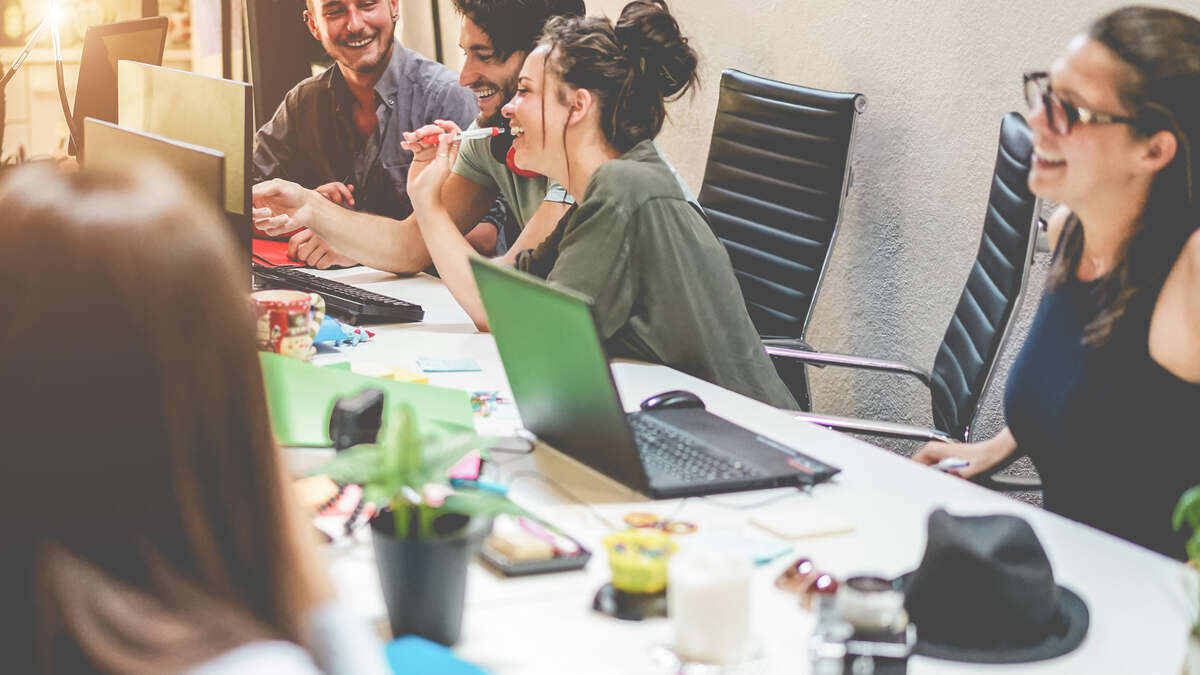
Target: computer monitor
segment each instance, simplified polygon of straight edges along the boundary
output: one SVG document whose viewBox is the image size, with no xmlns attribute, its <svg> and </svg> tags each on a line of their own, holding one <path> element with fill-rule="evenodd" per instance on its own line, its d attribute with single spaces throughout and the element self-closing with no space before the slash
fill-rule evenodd
<svg viewBox="0 0 1200 675">
<path fill-rule="evenodd" d="M 239 240 L 247 257 L 250 253 L 251 218 L 250 173 L 252 131 L 252 89 L 249 84 L 131 61 L 119 61 L 118 66 L 118 122 L 121 126 L 220 151 L 225 155 L 225 210 L 239 235 Z"/>
<path fill-rule="evenodd" d="M 130 60 L 161 66 L 164 51 L 168 22 L 167 17 L 151 17 L 88 27 L 83 42 L 73 114 L 75 128 L 84 134 L 84 120 L 89 117 L 113 123 L 117 122 L 117 64 L 119 60 Z M 69 152 L 79 154 L 73 139 Z"/>
<path fill-rule="evenodd" d="M 224 154 L 215 150 L 121 127 L 104 121 L 88 118 L 84 122 L 84 142 L 83 167 L 123 168 L 137 165 L 149 159 L 158 161 L 176 171 L 219 207 L 224 205 L 225 187 Z"/>
</svg>

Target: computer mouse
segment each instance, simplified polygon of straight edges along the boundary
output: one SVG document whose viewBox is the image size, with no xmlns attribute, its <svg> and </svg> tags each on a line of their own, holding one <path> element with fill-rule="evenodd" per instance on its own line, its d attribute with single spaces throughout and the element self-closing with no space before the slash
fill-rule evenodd
<svg viewBox="0 0 1200 675">
<path fill-rule="evenodd" d="M 646 410 L 682 408 L 695 408 L 704 409 L 706 404 L 694 393 L 682 390 L 673 390 L 654 395 L 642 401 L 640 405 L 641 409 Z"/>
</svg>

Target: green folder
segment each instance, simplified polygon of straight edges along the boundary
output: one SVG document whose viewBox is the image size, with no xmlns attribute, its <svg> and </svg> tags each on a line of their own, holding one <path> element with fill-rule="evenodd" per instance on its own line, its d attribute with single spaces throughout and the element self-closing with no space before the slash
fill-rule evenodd
<svg viewBox="0 0 1200 675">
<path fill-rule="evenodd" d="M 464 391 L 360 375 L 340 368 L 323 368 L 268 352 L 260 354 L 271 424 L 277 442 L 286 446 L 328 446 L 332 443 L 328 433 L 329 416 L 335 400 L 372 386 L 385 392 L 387 408 L 401 401 L 412 406 L 421 421 L 435 421 L 467 431 L 475 430 L 469 394 Z"/>
</svg>

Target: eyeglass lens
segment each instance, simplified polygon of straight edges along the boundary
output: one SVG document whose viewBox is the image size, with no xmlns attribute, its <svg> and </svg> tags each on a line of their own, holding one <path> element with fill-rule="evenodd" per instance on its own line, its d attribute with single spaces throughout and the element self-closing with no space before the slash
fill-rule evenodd
<svg viewBox="0 0 1200 675">
<path fill-rule="evenodd" d="M 1071 118 L 1063 103 L 1050 90 L 1048 81 L 1043 77 L 1026 77 L 1025 82 L 1025 97 L 1030 113 L 1035 113 L 1040 109 L 1044 109 L 1048 125 L 1057 133 L 1063 135 L 1067 134 L 1071 126 Z"/>
</svg>

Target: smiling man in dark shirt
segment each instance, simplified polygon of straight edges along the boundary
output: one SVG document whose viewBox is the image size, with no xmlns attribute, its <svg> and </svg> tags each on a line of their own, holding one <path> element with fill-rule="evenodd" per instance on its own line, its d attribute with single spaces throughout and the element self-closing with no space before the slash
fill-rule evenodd
<svg viewBox="0 0 1200 675">
<path fill-rule="evenodd" d="M 281 177 L 315 189 L 328 199 L 345 207 L 401 220 L 412 212 L 405 185 L 413 153 L 401 148 L 401 133 L 441 119 L 452 120 L 465 127 L 476 116 L 478 107 L 473 92 L 459 85 L 456 73 L 401 46 L 394 39 L 399 0 L 308 0 L 304 18 L 310 30 L 336 64 L 321 74 L 305 80 L 288 92 L 272 119 L 257 132 L 253 158 L 255 183 Z M 322 238 L 307 229 L 291 234 L 289 250 L 294 257 L 316 267 L 353 265 L 355 261 L 333 251 Z M 473 246 L 484 251 L 495 247 L 497 224 L 483 223 L 470 233 Z M 492 219 L 503 218 L 493 208 Z"/>
</svg>

